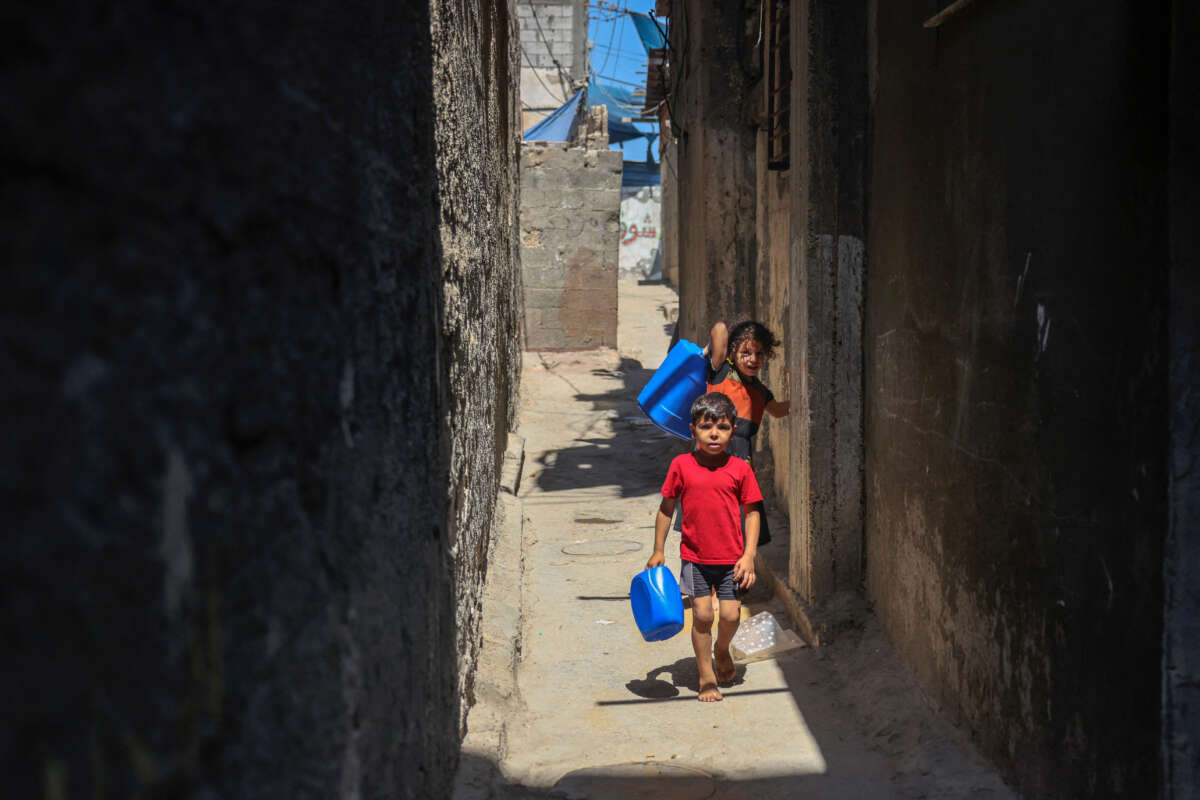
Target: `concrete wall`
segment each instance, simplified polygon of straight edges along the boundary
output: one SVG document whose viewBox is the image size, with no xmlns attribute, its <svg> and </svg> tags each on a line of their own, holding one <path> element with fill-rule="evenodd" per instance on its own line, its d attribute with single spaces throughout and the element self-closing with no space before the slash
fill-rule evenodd
<svg viewBox="0 0 1200 800">
<path fill-rule="evenodd" d="M 520 226 L 525 315 L 525 347 L 532 350 L 586 349 L 616 346 L 620 189 L 622 165 L 621 151 L 570 146 L 565 143 L 527 143 L 521 147 L 521 187 Z"/>
<path fill-rule="evenodd" d="M 870 597 L 901 653 L 1024 794 L 1040 798 L 1157 796 L 1159 775 L 1163 536 L 1166 528 L 1168 248 L 1166 170 L 1169 22 L 1162 8 L 1118 2 L 1047 5 L 1030 2 L 976 3 L 934 31 L 916 24 L 932 9 L 926 2 L 876 3 L 875 80 L 865 355 L 867 402 L 867 563 Z M 1194 349 L 1195 338 L 1179 327 L 1179 357 Z"/>
<path fill-rule="evenodd" d="M 620 277 L 648 278 L 660 263 L 660 256 L 662 213 L 662 188 L 655 186 L 625 188 L 621 189 L 619 239 L 619 273 Z"/>
<path fill-rule="evenodd" d="M 756 305 L 752 312 L 753 316 L 771 329 L 783 341 L 783 348 L 761 373 L 762 379 L 782 401 L 792 399 L 792 370 L 801 367 L 803 352 L 792 335 L 789 317 L 789 294 L 791 267 L 791 214 L 789 180 L 790 171 L 767 170 L 766 133 L 760 130 L 756 139 L 756 228 L 758 260 L 754 272 Z M 760 486 L 770 492 L 776 507 L 791 516 L 792 496 L 790 490 L 790 445 L 792 420 L 776 421 L 768 416 L 756 439 L 754 466 Z"/>
<path fill-rule="evenodd" d="M 753 47 L 757 31 L 752 24 L 747 31 L 747 11 L 739 4 L 711 0 L 672 6 L 671 30 L 672 48 L 686 56 L 673 62 L 673 80 L 678 82 L 672 108 L 677 133 L 675 186 L 678 192 L 678 221 L 677 230 L 680 302 L 679 335 L 685 339 L 704 343 L 713 322 L 749 314 L 755 305 L 753 271 L 758 258 L 755 231 L 755 135 L 752 123 L 755 109 Z"/>
<path fill-rule="evenodd" d="M 511 418 L 518 355 L 511 138 L 513 34 L 504 4 L 321 3 L 287 6 L 251 2 L 182 12 L 156 5 L 41 7 L 10 19 L 2 127 L 7 157 L 1 364 L 6 401 L 0 462 L 5 655 L 0 742 L 8 794 L 15 797 L 445 797 L 458 749 L 457 689 L 471 668 L 469 625 L 494 493 L 495 445 Z M 436 110 L 450 78 L 480 87 L 479 98 L 458 99 L 464 132 Z"/>
<path fill-rule="evenodd" d="M 1169 184 L 1170 210 L 1170 308 L 1168 316 L 1169 385 L 1168 396 L 1169 455 L 1167 538 L 1164 557 L 1163 714 L 1162 742 L 1164 797 L 1170 800 L 1200 798 L 1200 592 L 1200 503 L 1200 434 L 1195 421 L 1200 418 L 1200 321 L 1200 242 L 1195 221 L 1200 218 L 1200 192 L 1197 187 L 1200 159 L 1194 143 L 1200 140 L 1200 96 L 1196 91 L 1196 77 L 1200 72 L 1200 59 L 1193 44 L 1200 33 L 1200 12 L 1194 4 L 1176 3 L 1172 5 Z"/>
<path fill-rule="evenodd" d="M 762 377 L 780 399 L 791 399 L 794 411 L 787 421 L 768 420 L 756 441 L 755 468 L 792 521 L 790 582 L 807 600 L 820 600 L 839 590 L 857 590 L 862 578 L 862 365 L 861 352 L 866 104 L 866 24 L 864 3 L 797 2 L 792 7 L 790 41 L 805 43 L 790 49 L 792 72 L 814 80 L 792 82 L 790 169 L 768 170 L 764 116 L 768 83 L 764 78 L 756 10 L 718 3 L 672 7 L 673 81 L 678 81 L 673 103 L 673 160 L 663 153 L 664 198 L 678 197 L 664 216 L 664 232 L 675 249 L 665 261 L 665 275 L 677 264 L 680 295 L 680 337 L 704 342 L 714 320 L 752 316 L 768 324 L 782 340 L 781 356 L 767 366 Z M 678 224 L 668 226 L 669 212 L 677 213 Z"/>
<path fill-rule="evenodd" d="M 789 582 L 807 601 L 822 601 L 838 591 L 857 591 L 862 580 L 863 462 L 862 310 L 863 306 L 867 92 L 866 79 L 866 8 L 864 2 L 827 3 L 820 0 L 799 0 L 791 5 L 792 66 L 790 175 L 791 253 L 787 355 L 791 367 L 793 415 L 789 429 L 789 488 L 792 532 Z"/>
<path fill-rule="evenodd" d="M 660 249 L 662 264 L 662 273 L 665 281 L 678 288 L 680 277 L 679 250 L 679 231 L 677 163 L 677 145 L 674 137 L 670 135 L 669 125 L 660 125 L 660 166 L 662 199 L 661 204 Z"/>
<path fill-rule="evenodd" d="M 522 131 L 535 124 L 573 95 L 573 88 L 583 82 L 588 74 L 588 9 L 586 0 L 519 0 L 517 7 L 522 52 L 520 65 L 521 101 L 524 108 L 521 126 Z"/>
<path fill-rule="evenodd" d="M 761 377 L 780 399 L 796 399 L 797 378 L 806 362 L 803 340 L 796 337 L 789 301 L 793 287 L 792 185 L 789 171 L 768 170 L 762 121 L 766 83 L 762 76 L 757 10 L 740 8 L 735 4 L 708 2 L 695 5 L 674 4 L 671 9 L 672 81 L 675 86 L 671 109 L 676 116 L 661 127 L 673 134 L 662 147 L 663 213 L 663 275 L 680 290 L 680 337 L 704 343 L 713 321 L 755 317 L 769 326 L 784 342 L 779 356 L 766 367 Z M 806 496 L 792 490 L 793 465 L 798 452 L 790 440 L 803 415 L 794 415 L 787 423 L 767 418 L 756 440 L 755 467 L 761 482 L 785 512 L 790 511 L 795 497 Z"/>
<path fill-rule="evenodd" d="M 473 680 L 480 639 L 480 598 L 486 571 L 486 556 L 491 536 L 499 468 L 516 415 L 521 362 L 522 303 L 517 228 L 519 200 L 516 153 L 521 143 L 516 123 L 520 110 L 515 81 L 519 56 L 512 2 L 467 4 L 438 2 L 432 4 L 435 124 L 443 303 L 443 357 L 449 369 L 447 402 L 451 422 L 448 496 L 453 516 L 449 530 L 457 596 L 455 620 L 460 734 L 465 733 L 466 711 L 474 697 Z M 479 92 L 463 94 L 457 88 L 470 83 L 479 87 Z"/>
</svg>

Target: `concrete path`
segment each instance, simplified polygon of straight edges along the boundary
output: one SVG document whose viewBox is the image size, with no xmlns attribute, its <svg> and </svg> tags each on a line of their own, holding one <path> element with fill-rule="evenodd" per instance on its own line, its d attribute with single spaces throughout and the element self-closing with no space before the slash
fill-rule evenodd
<svg viewBox="0 0 1200 800">
<path fill-rule="evenodd" d="M 643 566 L 652 548 L 654 515 L 667 463 L 687 445 L 653 428 L 636 407 L 636 395 L 667 351 L 676 298 L 672 289 L 624 281 L 620 293 L 619 351 L 526 354 L 519 433 L 525 438 L 518 496 L 503 501 L 510 522 L 500 534 L 487 593 L 484 649 L 457 797 L 710 798 L 1007 798 L 1013 796 L 918 688 L 896 660 L 869 612 L 861 608 L 833 643 L 739 666 L 737 679 L 721 703 L 699 704 L 697 674 L 687 631 L 663 643 L 644 643 L 633 622 L 627 598 L 630 580 Z M 766 583 L 751 596 L 745 615 L 769 609 L 785 627 L 796 627 Z M 763 549 L 771 562 L 786 563 L 786 521 L 773 518 L 776 540 Z M 668 565 L 678 574 L 678 538 L 668 541 Z"/>
</svg>

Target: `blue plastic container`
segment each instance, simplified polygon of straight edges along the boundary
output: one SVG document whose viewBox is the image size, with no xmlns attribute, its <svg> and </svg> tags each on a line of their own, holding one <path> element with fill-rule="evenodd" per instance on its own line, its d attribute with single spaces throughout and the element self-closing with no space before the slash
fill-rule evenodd
<svg viewBox="0 0 1200 800">
<path fill-rule="evenodd" d="M 672 637 L 681 631 L 684 625 L 682 600 L 678 584 L 670 570 L 663 565 L 639 572 L 633 579 L 630 588 L 630 602 L 636 623 L 645 641 L 661 641 Z"/>
<path fill-rule="evenodd" d="M 638 405 L 657 426 L 665 431 L 683 439 L 690 440 L 691 404 L 706 391 L 705 359 L 702 354 L 702 348 L 687 340 L 680 340 L 671 350 L 638 397 Z"/>
</svg>

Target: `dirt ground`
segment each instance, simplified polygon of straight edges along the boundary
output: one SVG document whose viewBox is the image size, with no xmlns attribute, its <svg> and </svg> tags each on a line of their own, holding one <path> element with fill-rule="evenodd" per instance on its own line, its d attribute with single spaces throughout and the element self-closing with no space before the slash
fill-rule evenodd
<svg viewBox="0 0 1200 800">
<path fill-rule="evenodd" d="M 820 647 L 797 648 L 772 659 L 743 664 L 721 703 L 699 703 L 696 666 L 686 631 L 664 642 L 645 643 L 638 634 L 628 606 L 629 580 L 642 568 L 652 548 L 654 513 L 667 463 L 688 445 L 652 427 L 636 405 L 636 395 L 667 351 L 676 299 L 670 287 L 622 282 L 619 351 L 526 354 L 519 431 L 526 443 L 518 497 L 519 523 L 511 531 L 510 553 L 520 552 L 519 576 L 489 604 L 519 606 L 509 635 L 502 631 L 485 640 L 485 650 L 513 649 L 511 659 L 489 654 L 486 664 L 512 665 L 511 689 L 488 691 L 488 675 L 480 675 L 481 699 L 470 715 L 457 797 L 697 798 L 1010 798 L 1015 796 L 912 679 L 861 596 L 845 595 L 822 607 L 818 623 L 827 634 Z M 799 627 L 766 581 L 750 597 L 744 616 L 769 609 L 784 628 Z M 762 549 L 767 562 L 779 576 L 786 568 L 787 520 L 773 513 L 774 541 Z M 678 571 L 678 539 L 668 540 L 668 566 Z"/>
</svg>

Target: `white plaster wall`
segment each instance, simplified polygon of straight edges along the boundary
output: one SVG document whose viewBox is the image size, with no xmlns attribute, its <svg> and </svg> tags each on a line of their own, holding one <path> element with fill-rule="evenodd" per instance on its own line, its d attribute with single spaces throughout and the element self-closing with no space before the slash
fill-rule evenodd
<svg viewBox="0 0 1200 800">
<path fill-rule="evenodd" d="M 621 277 L 647 278 L 662 269 L 658 258 L 661 240 L 662 187 L 643 187 L 623 189 L 620 210 L 620 239 L 618 268 Z"/>
</svg>

